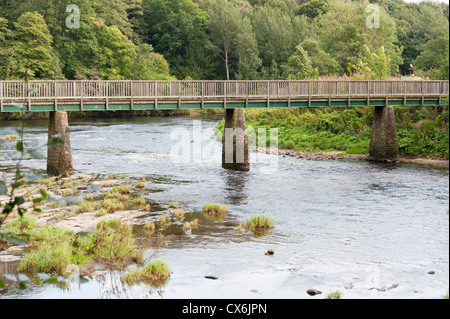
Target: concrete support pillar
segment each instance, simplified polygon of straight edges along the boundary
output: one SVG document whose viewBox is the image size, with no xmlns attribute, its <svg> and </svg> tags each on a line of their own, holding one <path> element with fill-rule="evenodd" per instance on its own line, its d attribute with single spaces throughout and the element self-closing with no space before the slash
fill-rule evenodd
<svg viewBox="0 0 450 319">
<path fill-rule="evenodd" d="M 61 111 L 52 111 L 50 113 L 48 135 L 49 142 L 53 138 L 57 137 L 63 140 L 64 144 L 57 151 L 48 147 L 47 156 L 47 174 L 51 176 L 57 176 L 68 177 L 73 175 L 73 168 L 71 146 L 69 133 L 67 130 L 68 126 L 68 119 L 67 112 Z"/>
<path fill-rule="evenodd" d="M 373 122 L 372 135 L 368 160 L 376 162 L 398 162 L 400 157 L 397 132 L 395 113 L 393 106 L 375 106 Z"/>
<path fill-rule="evenodd" d="M 241 171 L 249 171 L 250 169 L 248 139 L 246 127 L 245 114 L 245 109 L 227 109 L 225 116 L 225 126 L 223 139 L 222 162 L 222 168 L 227 169 Z"/>
</svg>

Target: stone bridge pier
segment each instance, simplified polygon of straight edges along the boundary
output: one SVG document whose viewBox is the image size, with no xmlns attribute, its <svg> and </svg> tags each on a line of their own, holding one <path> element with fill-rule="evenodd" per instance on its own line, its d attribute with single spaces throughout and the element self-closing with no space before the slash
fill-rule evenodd
<svg viewBox="0 0 450 319">
<path fill-rule="evenodd" d="M 68 116 L 66 111 L 50 111 L 49 121 L 48 138 L 49 142 L 53 138 L 57 137 L 63 140 L 64 144 L 56 150 L 48 147 L 47 154 L 47 174 L 51 176 L 57 176 L 68 177 L 73 175 L 73 165 L 70 138 L 68 128 Z"/>
<path fill-rule="evenodd" d="M 225 125 L 224 134 L 222 142 L 223 146 L 222 151 L 222 167 L 226 169 L 240 171 L 250 171 L 250 159 L 249 148 L 244 109 L 227 109 L 225 115 Z M 394 107 L 389 106 L 375 106 L 374 113 L 372 135 L 369 154 L 368 161 L 379 162 L 399 162 L 399 149 Z M 51 176 L 57 176 L 68 177 L 73 175 L 73 167 L 71 145 L 68 127 L 68 116 L 66 111 L 50 111 L 48 137 L 49 141 L 55 137 L 59 137 L 64 141 L 64 145 L 56 150 L 49 147 L 47 155 L 47 174 Z"/>
<path fill-rule="evenodd" d="M 369 153 L 368 161 L 392 163 L 398 162 L 400 157 L 396 121 L 394 106 L 385 105 L 387 106 L 374 106 L 374 115 L 372 129 L 372 134 Z"/>
<path fill-rule="evenodd" d="M 222 167 L 225 169 L 240 171 L 250 171 L 249 149 L 245 115 L 245 109 L 226 109 L 225 122 L 222 152 Z"/>
</svg>

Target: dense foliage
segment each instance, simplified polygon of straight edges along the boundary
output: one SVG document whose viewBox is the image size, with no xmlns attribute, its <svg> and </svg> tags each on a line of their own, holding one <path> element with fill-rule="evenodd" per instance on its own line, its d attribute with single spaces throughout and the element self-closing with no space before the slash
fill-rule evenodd
<svg viewBox="0 0 450 319">
<path fill-rule="evenodd" d="M 72 0 L 26 0 L 18 1 L 0 0 L 0 79 L 22 79 L 26 69 L 30 70 L 36 79 L 267 79 L 309 78 L 320 76 L 340 76 L 351 73 L 357 77 L 378 78 L 379 74 L 359 73 L 372 62 L 371 55 L 383 51 L 386 56 L 382 77 L 409 74 L 409 64 L 415 64 L 418 76 L 436 79 L 449 79 L 449 16 L 448 5 L 431 2 L 407 3 L 402 0 L 152 0 L 80 0 L 75 2 L 79 9 L 79 27 L 71 27 L 66 21 L 72 19 L 74 11 L 69 10 Z M 376 10 L 378 26 L 372 27 L 366 23 L 373 13 L 373 4 L 377 5 Z"/>
</svg>

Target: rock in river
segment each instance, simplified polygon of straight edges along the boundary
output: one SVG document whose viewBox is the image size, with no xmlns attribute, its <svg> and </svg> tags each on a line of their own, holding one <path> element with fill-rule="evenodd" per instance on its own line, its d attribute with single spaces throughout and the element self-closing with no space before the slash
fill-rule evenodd
<svg viewBox="0 0 450 319">
<path fill-rule="evenodd" d="M 314 289 L 311 289 L 307 290 L 308 295 L 313 296 L 322 294 L 322 292 L 318 290 Z"/>
</svg>

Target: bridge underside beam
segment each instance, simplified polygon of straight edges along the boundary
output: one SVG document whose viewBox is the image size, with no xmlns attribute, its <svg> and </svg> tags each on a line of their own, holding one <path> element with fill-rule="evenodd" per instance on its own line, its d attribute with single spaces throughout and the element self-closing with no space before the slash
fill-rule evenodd
<svg viewBox="0 0 450 319">
<path fill-rule="evenodd" d="M 30 112 L 73 111 L 133 111 L 170 110 L 230 109 L 261 108 L 284 108 L 333 107 L 378 106 L 387 106 L 385 105 L 398 106 L 404 105 L 411 106 L 432 106 L 441 104 L 440 97 L 423 99 L 420 97 L 411 97 L 405 100 L 403 97 L 399 98 L 377 99 L 372 97 L 369 99 L 353 98 L 348 101 L 348 99 L 337 98 L 329 99 L 314 99 L 310 102 L 304 99 L 292 99 L 289 101 L 286 99 L 255 99 L 232 99 L 228 97 L 226 101 L 220 100 L 212 100 L 204 99 L 204 101 L 185 100 L 181 100 L 158 99 L 157 103 L 152 100 L 144 100 L 135 98 L 131 101 L 126 99 L 116 99 L 110 98 L 107 103 L 105 100 L 86 100 L 82 101 L 58 99 L 57 104 L 55 101 L 35 100 L 31 100 L 29 108 Z M 11 104 L 13 101 L 6 101 L 5 99 L 2 112 L 20 112 L 24 110 Z M 14 101 L 19 103 L 22 101 Z"/>
<path fill-rule="evenodd" d="M 54 149 L 48 146 L 47 157 L 47 174 L 51 176 L 57 176 L 68 177 L 73 175 L 73 164 L 72 159 L 71 144 L 68 129 L 68 119 L 67 112 L 61 111 L 51 111 L 49 117 L 48 141 L 56 137 L 62 139 L 65 144 L 57 149 Z"/>
</svg>

